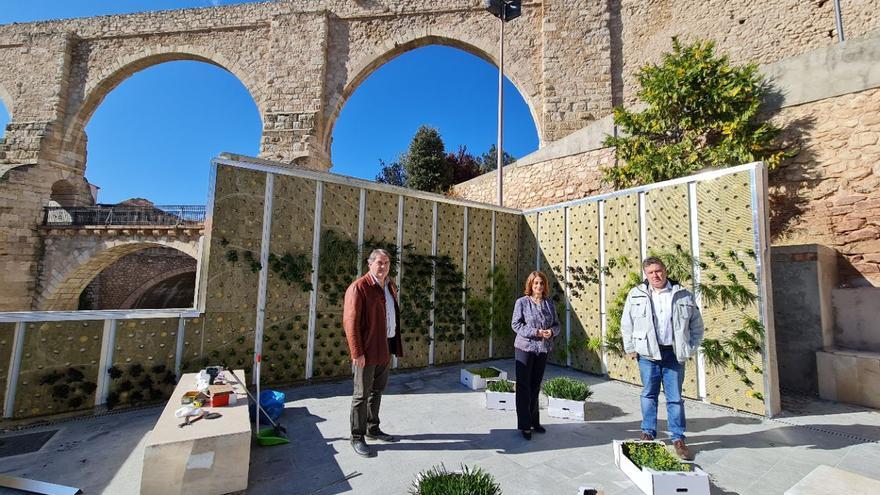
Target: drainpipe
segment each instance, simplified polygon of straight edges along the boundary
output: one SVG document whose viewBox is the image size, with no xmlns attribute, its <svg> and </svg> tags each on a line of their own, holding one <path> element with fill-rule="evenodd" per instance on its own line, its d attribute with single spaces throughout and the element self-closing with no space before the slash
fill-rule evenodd
<svg viewBox="0 0 880 495">
<path fill-rule="evenodd" d="M 834 0 L 834 11 L 835 15 L 836 27 L 838 34 L 839 42 L 841 43 L 845 42 L 845 38 L 843 28 L 841 9 L 840 4 L 840 0 Z"/>
</svg>

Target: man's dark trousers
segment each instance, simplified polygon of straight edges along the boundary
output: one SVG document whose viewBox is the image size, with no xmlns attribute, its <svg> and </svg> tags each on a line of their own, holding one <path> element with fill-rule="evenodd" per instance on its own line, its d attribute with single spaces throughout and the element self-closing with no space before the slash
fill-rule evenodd
<svg viewBox="0 0 880 495">
<path fill-rule="evenodd" d="M 351 411 L 351 440 L 363 440 L 365 434 L 379 432 L 379 413 L 381 397 L 389 377 L 390 363 L 366 365 L 362 368 L 354 365 L 354 375 L 353 380 L 354 388 Z"/>
</svg>

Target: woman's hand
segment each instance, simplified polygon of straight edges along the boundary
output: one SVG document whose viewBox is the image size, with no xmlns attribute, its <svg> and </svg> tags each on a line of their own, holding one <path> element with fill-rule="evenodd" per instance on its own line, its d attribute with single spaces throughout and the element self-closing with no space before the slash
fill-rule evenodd
<svg viewBox="0 0 880 495">
<path fill-rule="evenodd" d="M 539 330 L 539 335 L 544 338 L 547 339 L 552 338 L 552 330 L 550 329 L 541 329 L 543 330 Z"/>
</svg>

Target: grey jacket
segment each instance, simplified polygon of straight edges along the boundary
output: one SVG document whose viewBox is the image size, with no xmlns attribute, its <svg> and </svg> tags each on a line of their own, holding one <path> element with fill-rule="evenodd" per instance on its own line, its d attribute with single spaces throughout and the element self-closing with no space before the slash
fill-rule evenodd
<svg viewBox="0 0 880 495">
<path fill-rule="evenodd" d="M 540 308 L 531 301 L 529 296 L 523 296 L 516 300 L 512 317 L 511 327 L 516 334 L 514 347 L 527 352 L 540 353 L 550 353 L 553 349 L 553 341 L 560 333 L 560 324 L 558 320 L 553 301 L 549 299 L 544 299 Z M 545 339 L 536 335 L 537 330 L 548 328 L 552 331 L 553 338 Z"/>
<path fill-rule="evenodd" d="M 655 324 L 654 310 L 648 282 L 645 281 L 629 291 L 624 307 L 621 322 L 621 331 L 625 352 L 629 353 L 636 352 L 641 356 L 651 360 L 660 360 L 661 356 Z M 702 341 L 704 332 L 704 323 L 692 293 L 674 281 L 670 280 L 672 287 L 672 310 L 673 348 L 678 361 L 682 363 L 695 355 Z"/>
</svg>

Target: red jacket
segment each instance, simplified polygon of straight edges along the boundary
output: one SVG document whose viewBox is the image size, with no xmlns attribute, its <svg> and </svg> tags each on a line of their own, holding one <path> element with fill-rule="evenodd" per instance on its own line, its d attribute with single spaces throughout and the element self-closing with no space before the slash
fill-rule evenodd
<svg viewBox="0 0 880 495">
<path fill-rule="evenodd" d="M 352 359 L 365 355 L 365 365 L 389 364 L 391 352 L 400 357 L 403 353 L 398 303 L 397 298 L 397 290 L 392 281 L 388 279 L 389 286 L 395 305 L 396 332 L 392 339 L 387 338 L 386 313 L 386 301 L 383 288 L 367 273 L 353 282 L 346 291 L 344 299 L 343 323 Z"/>
</svg>

